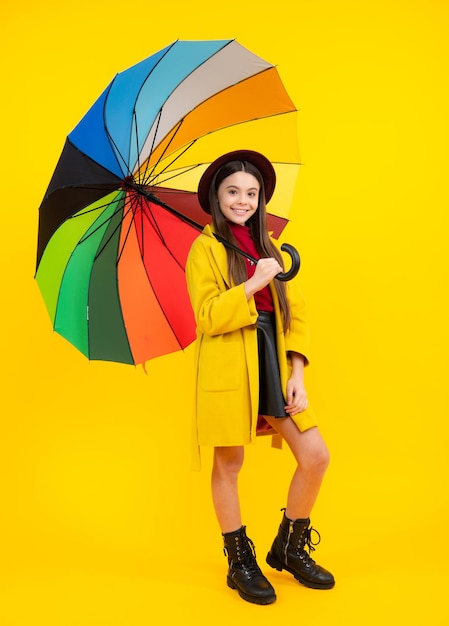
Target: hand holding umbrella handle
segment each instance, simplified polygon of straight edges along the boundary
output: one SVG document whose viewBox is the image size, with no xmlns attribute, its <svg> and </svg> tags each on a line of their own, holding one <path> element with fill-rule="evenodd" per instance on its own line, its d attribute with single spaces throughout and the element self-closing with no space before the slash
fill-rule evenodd
<svg viewBox="0 0 449 626">
<path fill-rule="evenodd" d="M 280 273 L 275 276 L 276 279 L 285 282 L 290 280 L 296 276 L 300 268 L 300 257 L 298 251 L 291 244 L 285 243 L 281 245 L 281 250 L 288 253 L 292 261 L 291 269 L 286 272 Z M 216 233 L 214 233 L 214 237 L 224 245 L 232 249 L 236 252 L 247 258 L 255 264 L 257 264 L 257 259 L 248 254 L 222 237 Z"/>
<path fill-rule="evenodd" d="M 290 255 L 292 262 L 291 268 L 286 272 L 277 274 L 276 279 L 284 282 L 290 280 L 296 276 L 300 268 L 300 256 L 297 250 L 291 244 L 285 243 L 281 245 L 281 250 L 286 252 Z"/>
</svg>

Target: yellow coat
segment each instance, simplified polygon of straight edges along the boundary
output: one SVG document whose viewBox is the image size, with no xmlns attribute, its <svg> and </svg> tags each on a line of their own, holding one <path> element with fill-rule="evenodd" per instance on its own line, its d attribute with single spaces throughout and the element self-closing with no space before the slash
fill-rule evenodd
<svg viewBox="0 0 449 626">
<path fill-rule="evenodd" d="M 206 226 L 191 248 L 186 265 L 187 285 L 197 325 L 197 337 L 195 353 L 196 392 L 194 398 L 193 444 L 194 466 L 199 469 L 199 446 L 238 446 L 255 441 L 258 412 L 259 387 L 257 329 L 256 324 L 258 315 L 253 297 L 247 300 L 243 284 L 237 285 L 229 284 L 225 246 L 217 241 L 210 226 Z M 288 353 L 292 351 L 300 353 L 309 361 L 309 328 L 307 324 L 304 299 L 295 279 L 286 283 L 292 318 L 289 330 L 284 334 L 278 298 L 275 289 L 271 286 L 276 324 L 278 358 L 282 387 L 285 391 L 291 369 Z M 301 431 L 316 425 L 313 409 L 309 408 L 293 418 Z"/>
</svg>

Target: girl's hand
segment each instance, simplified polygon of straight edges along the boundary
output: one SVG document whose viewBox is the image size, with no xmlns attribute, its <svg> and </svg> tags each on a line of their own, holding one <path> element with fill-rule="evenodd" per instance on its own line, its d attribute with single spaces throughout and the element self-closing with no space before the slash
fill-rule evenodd
<svg viewBox="0 0 449 626">
<path fill-rule="evenodd" d="M 286 394 L 286 400 L 287 404 L 285 407 L 286 412 L 291 416 L 305 411 L 308 405 L 308 400 L 304 382 L 304 374 L 305 360 L 303 355 L 295 352 L 290 352 L 290 356 L 292 365 L 292 373 L 290 378 L 287 383 Z"/>
<path fill-rule="evenodd" d="M 257 263 L 254 275 L 244 283 L 246 295 L 248 299 L 254 295 L 258 291 L 259 291 L 265 287 L 273 280 L 275 276 L 283 271 L 283 269 L 277 261 L 273 258 L 262 258 Z"/>
<path fill-rule="evenodd" d="M 291 416 L 305 411 L 308 405 L 308 401 L 307 394 L 302 377 L 292 377 L 287 381 L 287 393 L 285 411 Z"/>
</svg>

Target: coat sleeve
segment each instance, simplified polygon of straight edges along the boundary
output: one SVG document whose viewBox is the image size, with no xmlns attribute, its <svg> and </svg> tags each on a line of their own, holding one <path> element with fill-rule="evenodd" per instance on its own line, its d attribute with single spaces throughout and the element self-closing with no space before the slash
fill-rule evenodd
<svg viewBox="0 0 449 626">
<path fill-rule="evenodd" d="M 247 300 L 243 284 L 227 287 L 225 280 L 215 260 L 210 246 L 206 240 L 200 235 L 191 248 L 186 265 L 186 276 L 188 290 L 197 325 L 198 331 L 206 335 L 212 336 L 227 333 L 256 323 L 258 315 L 253 297 Z"/>
<path fill-rule="evenodd" d="M 307 315 L 305 299 L 297 282 L 293 280 L 287 283 L 287 293 L 290 305 L 291 315 L 291 322 L 289 328 L 285 334 L 285 342 L 286 350 L 302 354 L 305 358 L 306 366 L 310 360 L 310 330 Z"/>
</svg>

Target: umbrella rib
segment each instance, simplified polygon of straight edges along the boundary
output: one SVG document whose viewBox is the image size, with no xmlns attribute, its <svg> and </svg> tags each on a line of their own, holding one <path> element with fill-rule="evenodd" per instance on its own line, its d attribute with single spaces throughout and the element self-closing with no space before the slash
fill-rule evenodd
<svg viewBox="0 0 449 626">
<path fill-rule="evenodd" d="M 157 135 L 157 131 L 159 127 L 162 114 L 162 106 L 158 112 L 156 130 L 154 134 L 150 154 L 152 154 L 154 149 L 155 140 Z M 149 163 L 150 159 L 148 158 L 146 162 L 145 170 L 142 177 L 144 183 L 147 179 L 147 175 L 149 168 Z M 150 178 L 157 164 L 162 159 L 159 159 L 154 165 L 151 170 Z M 140 159 L 140 150 L 138 153 L 138 159 Z M 139 164 L 139 171 L 140 169 L 140 162 Z"/>
<path fill-rule="evenodd" d="M 105 225 L 111 221 L 123 208 L 117 208 L 110 217 L 106 219 L 99 224 L 91 231 L 86 235 L 79 240 L 79 244 L 81 244 L 88 240 L 92 236 Z M 110 239 L 110 237 L 105 245 L 101 249 L 97 254 L 95 258 L 97 258 L 101 252 L 106 246 Z M 131 201 L 124 199 L 124 206 Z M 113 234 L 114 234 L 119 226 L 115 228 Z M 127 215 L 129 213 L 129 209 L 128 211 L 123 215 Z M 108 206 L 107 204 L 103 206 Z"/>
<path fill-rule="evenodd" d="M 150 180 L 158 163 L 160 163 L 169 149 L 176 136 L 179 132 L 186 118 L 182 118 L 178 123 L 176 129 L 173 133 L 171 139 L 165 147 L 157 162 L 152 166 L 150 175 L 147 177 L 145 176 L 144 180 Z M 189 149 L 196 143 L 196 139 L 190 142 L 184 149 L 181 153 L 176 156 L 171 162 L 166 165 L 162 171 L 158 173 L 156 178 L 162 174 L 168 168 L 178 159 Z M 153 140 L 152 152 L 153 151 L 155 138 L 157 134 L 157 127 Z M 145 174 L 147 174 L 149 167 L 149 157 L 147 160 L 147 166 Z"/>
<path fill-rule="evenodd" d="M 165 319 L 173 335 L 177 342 L 180 349 L 183 349 L 183 345 L 179 338 L 175 328 L 168 317 L 163 305 L 163 304 L 157 294 L 157 290 L 153 287 L 153 282 L 150 277 L 146 268 L 145 269 L 146 275 L 153 291 L 154 296 L 157 301 L 159 305 L 159 308 Z M 181 265 L 182 270 L 183 269 Z"/>
<path fill-rule="evenodd" d="M 153 73 L 155 69 L 170 52 L 179 40 L 176 40 L 167 48 L 163 56 L 158 60 L 156 64 L 151 70 L 147 76 L 144 82 L 146 82 Z M 140 169 L 140 151 L 138 137 L 138 132 L 137 123 L 135 124 L 136 136 L 137 158 L 138 169 Z M 137 96 L 133 108 L 133 120 L 137 119 L 137 114 L 135 104 L 137 101 Z M 157 128 L 159 125 L 160 119 L 162 106 L 158 114 L 158 118 Z M 127 164 L 125 164 L 127 168 L 128 176 L 132 174 Z M 155 136 L 153 139 L 151 153 L 154 147 Z M 141 91 L 143 84 L 142 84 L 139 91 Z"/>
<path fill-rule="evenodd" d="M 162 232 L 151 210 L 148 206 L 145 207 L 142 201 L 142 213 L 145 218 L 149 224 L 154 230 L 157 234 L 160 240 L 164 246 L 174 259 L 177 263 L 177 260 L 171 252 L 168 247 L 165 240 Z M 142 237 L 143 247 L 144 245 L 144 238 Z M 144 250 L 142 248 L 142 254 L 144 254 Z M 142 230 L 143 228 L 143 220 L 142 222 Z"/>
<path fill-rule="evenodd" d="M 160 299 L 157 294 L 154 288 L 153 283 L 147 272 L 147 277 L 153 291 L 154 296 L 159 305 L 159 309 L 163 316 L 175 339 L 179 347 L 183 351 L 184 347 L 178 336 L 177 332 L 175 328 L 168 317 L 166 312 Z"/>
<path fill-rule="evenodd" d="M 174 172 L 169 172 L 171 175 L 161 180 L 156 181 L 152 181 L 152 185 L 158 186 L 161 185 L 161 186 L 165 183 L 183 174 L 191 171 L 203 164 L 197 162 L 196 164 L 186 167 Z M 185 192 L 182 190 L 171 190 L 174 191 L 178 191 L 181 193 Z M 164 171 L 167 169 L 165 167 Z"/>
<path fill-rule="evenodd" d="M 183 168 L 178 172 L 169 177 L 162 180 L 163 181 L 158 181 L 158 178 L 165 172 L 195 144 L 197 140 L 193 140 L 169 163 L 154 177 L 156 178 L 149 183 L 152 185 L 158 185 L 171 179 L 181 174 L 196 168 L 199 164 L 194 165 L 187 168 Z M 162 155 L 158 162 L 162 159 Z"/>
<path fill-rule="evenodd" d="M 73 219 L 77 218 L 82 217 L 92 212 L 99 211 L 97 210 L 102 210 L 110 206 L 110 202 L 106 203 L 87 210 L 82 210 L 72 215 L 70 215 L 68 219 Z"/>
<path fill-rule="evenodd" d="M 116 214 L 120 212 L 121 208 L 114 211 L 114 212 L 110 217 L 106 219 L 97 226 L 96 228 L 80 239 L 79 243 L 83 243 L 86 241 L 99 230 L 106 224 L 111 221 L 111 220 Z"/>
<path fill-rule="evenodd" d="M 123 221 L 122 219 L 114 229 L 108 238 L 97 252 L 95 256 L 95 260 L 97 260 L 101 254 L 105 249 L 109 243 L 121 226 Z M 125 212 L 123 217 L 126 217 L 132 209 L 132 206 Z M 122 247 L 122 251 L 121 249 L 120 254 L 121 256 L 123 250 L 123 246 Z M 113 214 L 115 215 L 118 211 L 117 211 Z M 84 242 L 83 241 L 82 239 L 80 243 Z M 118 264 L 118 259 L 117 262 Z"/>
<path fill-rule="evenodd" d="M 151 225 L 169 254 L 172 258 L 183 271 L 185 269 L 168 246 L 166 242 L 162 232 L 150 208 L 142 204 L 142 211 L 143 215 L 149 224 Z M 142 236 L 142 242 L 144 239 Z"/>
<path fill-rule="evenodd" d="M 128 239 L 129 235 L 131 231 L 132 225 L 134 221 L 135 212 L 133 210 L 133 215 L 131 220 L 130 221 L 126 234 L 123 240 L 123 243 L 120 250 L 119 251 L 117 257 L 116 266 L 118 266 Z M 125 216 L 128 215 L 129 211 L 132 210 L 132 206 L 126 213 Z"/>
<path fill-rule="evenodd" d="M 107 135 L 117 154 L 122 162 L 128 176 L 129 175 L 132 174 L 131 173 L 128 162 L 124 157 L 118 147 L 107 127 L 106 122 L 105 124 L 105 130 Z"/>
<path fill-rule="evenodd" d="M 136 110 L 134 104 L 133 113 L 133 125 L 135 129 L 135 136 L 137 159 L 137 167 L 139 171 L 140 169 L 140 150 L 139 137 L 137 121 L 137 115 Z"/>
</svg>

